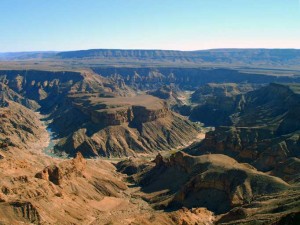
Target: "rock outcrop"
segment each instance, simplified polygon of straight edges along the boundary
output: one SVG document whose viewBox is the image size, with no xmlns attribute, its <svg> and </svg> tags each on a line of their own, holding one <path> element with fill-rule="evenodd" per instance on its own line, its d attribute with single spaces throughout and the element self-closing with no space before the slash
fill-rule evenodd
<svg viewBox="0 0 300 225">
<path fill-rule="evenodd" d="M 116 164 L 116 168 L 117 168 L 119 172 L 129 175 L 131 175 L 136 174 L 141 172 L 148 167 L 151 163 L 144 159 L 130 157 L 130 158 L 119 162 Z"/>
<path fill-rule="evenodd" d="M 37 152 L 24 152 L 24 150 L 14 148 L 16 151 L 9 154 L 1 161 L 0 170 L 1 181 L 0 182 L 0 224 L 18 224 L 22 223 L 27 224 L 85 224 L 90 222 L 91 218 L 96 218 L 102 211 L 103 207 L 98 205 L 105 204 L 105 197 L 112 198 L 112 203 L 108 202 L 114 206 L 114 202 L 121 202 L 130 208 L 130 203 L 125 200 L 122 193 L 128 188 L 116 172 L 114 166 L 105 161 L 87 162 L 79 152 L 76 158 L 68 160 L 55 160 L 42 155 Z M 54 166 L 48 166 L 42 169 L 44 163 L 49 163 Z M 40 172 L 36 173 L 37 168 Z M 103 204 L 98 202 L 104 201 Z"/>
<path fill-rule="evenodd" d="M 20 148 L 28 148 L 29 143 L 36 141 L 40 137 L 41 123 L 37 115 L 32 111 L 18 103 L 11 101 L 5 100 L 5 106 L 0 108 L 0 145 L 1 149 L 5 149 L 10 146 L 17 146 Z"/>
<path fill-rule="evenodd" d="M 295 157 L 291 157 L 284 161 L 282 161 L 276 164 L 275 168 L 271 171 L 272 176 L 273 175 L 281 178 L 287 182 L 292 183 L 300 183 L 300 159 Z"/>
<path fill-rule="evenodd" d="M 104 126 L 116 125 L 120 125 L 125 123 L 129 123 L 139 125 L 142 123 L 149 122 L 156 120 L 160 118 L 165 118 L 171 113 L 167 106 L 164 102 L 157 99 L 153 97 L 147 95 L 143 95 L 132 97 L 124 97 L 106 98 L 102 98 L 96 95 L 72 95 L 70 97 L 72 101 L 73 106 L 84 113 L 85 115 L 89 116 L 92 122 L 96 124 L 100 124 Z"/>
<path fill-rule="evenodd" d="M 185 105 L 185 102 L 183 98 L 182 97 L 182 91 L 178 90 L 180 89 L 173 85 L 164 85 L 159 88 L 153 91 L 149 91 L 147 92 L 148 94 L 164 100 L 165 100 L 172 109 L 176 106 L 180 106 Z"/>
<path fill-rule="evenodd" d="M 1 102 L 8 101 L 13 101 L 23 105 L 24 106 L 28 108 L 34 110 L 36 110 L 41 107 L 39 105 L 36 101 L 28 99 L 22 96 L 11 89 L 6 85 L 0 82 L 0 100 Z"/>
<path fill-rule="evenodd" d="M 79 151 L 86 157 L 101 156 L 111 157 L 112 156 L 134 156 L 140 153 L 148 153 L 175 148 L 186 145 L 196 137 L 199 129 L 185 118 L 171 111 L 167 106 L 165 102 L 149 95 L 141 95 L 133 97 L 126 97 L 104 98 L 93 94 L 71 95 L 70 98 L 70 108 L 74 110 L 70 114 L 65 112 L 57 113 L 57 117 L 53 119 L 54 130 L 69 130 L 62 137 L 58 143 L 57 148 L 67 152 L 67 153 L 74 156 L 74 152 Z M 61 122 L 69 119 L 70 125 Z M 75 113 L 82 116 L 74 117 Z M 82 118 L 81 122 L 78 118 Z"/>
<path fill-rule="evenodd" d="M 192 107 L 187 115 L 188 115 L 191 120 L 195 121 L 199 121 L 203 123 L 207 126 L 214 126 L 227 125 L 231 124 L 231 120 L 230 115 L 234 113 L 239 107 L 240 103 L 238 99 L 241 94 L 245 94 L 261 86 L 262 85 L 255 84 L 221 83 L 209 83 L 199 87 L 191 96 Z"/>
<path fill-rule="evenodd" d="M 74 176 L 83 176 L 83 171 L 85 170 L 86 166 L 86 162 L 81 153 L 78 152 L 75 158 L 70 161 L 72 162 L 64 162 L 59 165 L 54 165 L 46 167 L 45 169 L 35 175 L 36 178 L 45 179 L 43 180 L 49 181 L 56 185 L 60 185 L 63 183 L 64 179 L 69 179 L 73 177 Z"/>
<path fill-rule="evenodd" d="M 161 88 L 164 85 L 174 85 L 184 90 L 194 90 L 200 86 L 209 83 L 242 83 L 265 84 L 273 82 L 284 82 L 288 83 L 299 82 L 299 77 L 293 76 L 271 76 L 249 71 L 243 72 L 240 70 L 221 68 L 197 68 L 198 66 L 194 68 L 162 67 L 157 66 L 145 67 L 143 64 L 143 67 L 136 67 L 132 68 L 128 67 L 94 67 L 92 71 L 104 77 L 114 78 L 115 77 L 121 78 L 126 85 L 138 90 L 153 90 Z"/>
<path fill-rule="evenodd" d="M 224 126 L 216 127 L 215 131 L 207 133 L 204 141 L 198 145 L 186 150 L 188 153 L 198 155 L 207 154 L 207 152 L 225 154 L 235 158 L 237 161 L 250 163 L 258 169 L 264 171 L 268 171 L 274 169 L 279 162 L 284 162 L 290 157 L 300 157 L 299 149 L 300 145 L 299 133 L 300 129 L 299 125 L 300 115 L 298 111 L 300 102 L 299 91 L 298 92 L 299 85 L 270 84 L 270 85 L 237 97 L 235 105 L 238 106 L 227 118 L 228 126 Z"/>
<path fill-rule="evenodd" d="M 268 171 L 275 168 L 277 164 L 288 159 L 290 157 L 299 157 L 300 152 L 296 150 L 300 147 L 299 134 L 291 134 L 280 137 L 274 135 L 274 133 L 268 129 L 258 128 L 247 128 L 225 127 L 219 127 L 208 133 L 202 143 L 187 150 L 186 151 L 194 155 L 198 155 L 210 153 L 226 154 L 236 159 L 241 162 L 246 162 L 251 164 L 261 171 Z"/>
<path fill-rule="evenodd" d="M 168 212 L 170 211 L 174 222 L 178 224 L 192 224 L 195 222 L 192 218 L 205 219 L 206 223 L 227 224 L 254 224 L 258 221 L 262 221 L 267 224 L 276 224 L 280 221 L 297 221 L 297 214 L 299 211 L 299 200 L 300 193 L 297 186 L 291 186 L 278 177 L 268 175 L 258 171 L 252 166 L 246 163 L 239 163 L 226 155 L 210 154 L 195 157 L 182 152 L 178 152 L 168 157 L 164 157 L 158 154 L 154 161 L 155 165 L 149 164 L 142 170 L 131 175 L 130 180 L 142 186 L 141 190 L 136 192 L 134 196 L 140 196 L 148 202 L 155 208 L 163 209 Z M 204 207 L 214 214 L 206 214 L 201 207 Z M 157 215 L 152 220 L 158 222 L 158 218 L 163 219 Z M 136 166 L 141 166 L 144 162 L 136 162 Z M 125 160 L 123 163 L 128 164 Z M 167 221 L 166 217 L 163 221 Z"/>
<path fill-rule="evenodd" d="M 0 218 L 1 216 L 0 222 L 6 224 L 18 224 L 22 223 L 27 224 L 41 224 L 42 220 L 40 215 L 37 209 L 31 202 L 15 201 L 14 202 L 4 203 L 0 203 L 1 212 L 0 213 Z"/>
<path fill-rule="evenodd" d="M 219 97 L 232 97 L 236 96 L 240 94 L 244 94 L 253 90 L 260 86 L 261 85 L 254 84 L 250 84 L 240 83 L 242 84 L 234 83 L 209 83 L 199 87 L 191 96 L 191 101 L 195 103 L 203 104 Z"/>
<path fill-rule="evenodd" d="M 184 206 L 189 208 L 198 207 L 205 207 L 216 213 L 223 213 L 228 211 L 234 207 L 248 204 L 253 201 L 261 195 L 281 192 L 288 189 L 289 185 L 281 179 L 259 172 L 249 165 L 245 164 L 241 164 L 228 156 L 215 154 L 199 156 L 198 157 L 189 155 L 182 152 L 177 152 L 168 159 L 158 156 L 155 160 L 156 165 L 151 169 L 133 176 L 142 186 L 142 191 L 150 194 L 144 196 L 154 207 L 165 208 L 175 208 Z"/>
</svg>

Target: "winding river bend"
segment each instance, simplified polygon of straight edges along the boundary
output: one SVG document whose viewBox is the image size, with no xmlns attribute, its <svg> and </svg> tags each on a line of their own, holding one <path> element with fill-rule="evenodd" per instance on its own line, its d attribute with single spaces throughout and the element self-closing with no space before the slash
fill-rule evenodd
<svg viewBox="0 0 300 225">
<path fill-rule="evenodd" d="M 70 158 L 67 153 L 63 152 L 59 154 L 55 153 L 54 148 L 56 143 L 56 139 L 55 132 L 51 131 L 53 130 L 46 125 L 46 131 L 48 132 L 49 138 L 49 142 L 48 146 L 43 149 L 43 153 L 51 157 L 57 158 L 64 159 Z M 195 142 L 197 142 L 201 141 L 205 138 L 205 134 L 210 128 L 208 129 L 203 131 L 199 133 L 197 137 L 192 141 L 183 146 L 179 146 L 178 148 L 168 151 L 160 152 L 161 154 L 166 155 L 171 154 L 169 153 L 174 153 L 174 151 L 179 151 Z M 108 160 L 115 160 L 120 161 L 121 159 L 125 159 L 128 157 L 124 157 L 125 158 L 103 158 L 101 159 Z M 147 157 L 143 156 L 142 158 L 156 158 L 154 157 L 158 154 L 156 153 L 152 153 L 154 154 L 149 154 L 149 156 Z"/>
<path fill-rule="evenodd" d="M 48 146 L 43 149 L 45 150 L 43 150 L 46 155 L 53 157 L 59 157 L 58 155 L 54 154 L 54 148 L 55 144 L 54 139 L 54 132 L 50 129 L 52 128 L 46 128 L 47 131 L 49 135 L 49 142 Z"/>
<path fill-rule="evenodd" d="M 54 151 L 54 147 L 56 143 L 56 139 L 55 134 L 52 130 L 52 129 L 46 126 L 46 129 L 48 133 L 49 137 L 49 142 L 48 146 L 43 149 L 43 153 L 51 157 L 57 158 L 61 158 L 64 159 L 69 158 L 67 154 L 63 152 L 60 154 L 55 153 Z"/>
</svg>

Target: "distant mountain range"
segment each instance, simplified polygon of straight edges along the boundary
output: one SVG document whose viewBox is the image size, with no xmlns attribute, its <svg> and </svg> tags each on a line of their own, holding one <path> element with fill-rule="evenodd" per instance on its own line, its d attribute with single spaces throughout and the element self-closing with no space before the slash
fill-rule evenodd
<svg viewBox="0 0 300 225">
<path fill-rule="evenodd" d="M 90 50 L 67 51 L 59 52 L 42 52 L 44 51 L 33 52 L 0 53 L 0 60 L 4 61 L 17 60 L 47 59 L 66 60 L 70 59 L 75 60 L 99 60 L 123 62 L 136 62 L 144 63 L 142 62 L 179 63 L 202 64 L 219 64 L 223 65 L 252 66 L 271 66 L 273 65 L 278 67 L 283 66 L 298 66 L 300 63 L 300 49 L 214 49 L 210 50 L 188 51 L 162 50 L 132 50 L 110 49 L 92 49 Z"/>
<path fill-rule="evenodd" d="M 211 61 L 222 60 L 230 58 L 238 59 L 239 58 L 253 58 L 253 60 L 257 60 L 266 59 L 273 60 L 282 58 L 291 59 L 298 58 L 299 60 L 300 54 L 300 50 L 296 49 L 214 49 L 210 50 L 188 51 L 164 50 L 132 50 L 110 49 L 93 49 L 89 50 L 69 51 L 56 53 L 58 57 L 65 58 L 99 58 L 106 57 L 104 58 L 116 57 L 151 58 L 186 58 L 186 60 L 194 60 Z"/>
<path fill-rule="evenodd" d="M 24 60 L 33 59 L 44 58 L 48 58 L 55 57 L 55 55 L 59 52 L 45 51 L 33 51 L 31 52 L 10 52 L 0 53 L 0 60 L 6 60 L 4 61 L 15 60 Z"/>
</svg>

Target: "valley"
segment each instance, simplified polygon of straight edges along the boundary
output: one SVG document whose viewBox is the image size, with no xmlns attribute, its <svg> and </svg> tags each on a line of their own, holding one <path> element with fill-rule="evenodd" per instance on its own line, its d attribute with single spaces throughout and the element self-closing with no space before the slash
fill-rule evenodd
<svg viewBox="0 0 300 225">
<path fill-rule="evenodd" d="M 183 225 L 206 224 L 297 224 L 300 220 L 300 73 L 298 69 L 299 52 L 290 50 L 275 51 L 265 50 L 229 50 L 193 52 L 141 50 L 89 50 L 85 51 L 0 55 L 0 224 L 132 224 L 178 224 Z M 284 60 L 287 54 L 290 60 Z"/>
</svg>

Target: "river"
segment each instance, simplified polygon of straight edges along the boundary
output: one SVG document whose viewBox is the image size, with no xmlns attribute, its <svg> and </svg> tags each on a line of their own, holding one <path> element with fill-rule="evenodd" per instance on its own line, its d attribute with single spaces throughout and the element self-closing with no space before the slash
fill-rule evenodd
<svg viewBox="0 0 300 225">
<path fill-rule="evenodd" d="M 49 135 L 49 142 L 48 146 L 44 148 L 43 152 L 47 155 L 55 158 L 62 158 L 64 159 L 69 158 L 67 154 L 63 152 L 64 153 L 58 154 L 57 155 L 54 151 L 54 147 L 56 143 L 55 140 L 55 135 L 53 131 L 52 132 L 51 128 L 47 127 L 46 129 Z"/>
</svg>

